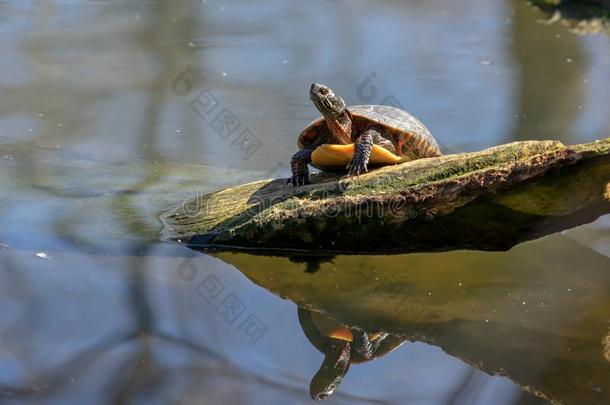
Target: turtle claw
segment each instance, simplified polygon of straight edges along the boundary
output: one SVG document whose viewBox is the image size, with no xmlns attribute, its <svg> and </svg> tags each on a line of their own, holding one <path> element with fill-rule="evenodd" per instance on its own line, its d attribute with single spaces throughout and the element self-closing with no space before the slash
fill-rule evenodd
<svg viewBox="0 0 610 405">
<path fill-rule="evenodd" d="M 348 177 L 352 177 L 361 175 L 360 174 L 368 173 L 368 168 L 366 163 L 359 161 L 354 160 L 347 166 L 348 172 Z"/>
<path fill-rule="evenodd" d="M 292 177 L 288 179 L 286 183 L 292 185 L 293 187 L 302 186 L 309 184 L 310 184 L 309 177 L 308 175 L 293 175 Z"/>
</svg>

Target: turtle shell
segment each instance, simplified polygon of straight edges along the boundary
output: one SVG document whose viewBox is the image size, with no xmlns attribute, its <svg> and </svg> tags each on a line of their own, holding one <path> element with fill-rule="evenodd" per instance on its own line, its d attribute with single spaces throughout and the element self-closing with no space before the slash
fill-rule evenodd
<svg viewBox="0 0 610 405">
<path fill-rule="evenodd" d="M 416 118 L 404 110 L 390 106 L 380 105 L 355 105 L 347 108 L 352 116 L 352 127 L 355 133 L 361 132 L 366 128 L 372 125 L 381 127 L 382 135 L 392 141 L 402 161 L 428 157 L 440 156 L 442 154 L 439 145 L 428 129 Z M 298 141 L 298 147 L 302 149 L 310 145 L 324 143 L 324 139 L 330 138 L 330 131 L 327 126 L 324 117 L 320 117 L 306 126 L 299 136 Z"/>
<path fill-rule="evenodd" d="M 312 311 L 306 309 L 298 306 L 298 316 L 300 324 L 304 333 L 307 338 L 317 350 L 324 354 L 325 353 L 325 349 L 330 342 L 329 337 L 323 335 L 318 328 L 312 317 Z M 378 348 L 371 358 L 365 358 L 355 351 L 352 351 L 351 356 L 351 363 L 362 363 L 381 357 L 399 347 L 405 340 L 397 336 L 389 335 L 381 342 Z"/>
</svg>

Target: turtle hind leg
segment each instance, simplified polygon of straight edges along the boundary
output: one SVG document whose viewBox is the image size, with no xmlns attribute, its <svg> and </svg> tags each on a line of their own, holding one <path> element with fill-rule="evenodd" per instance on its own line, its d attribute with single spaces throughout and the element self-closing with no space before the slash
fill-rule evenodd
<svg viewBox="0 0 610 405">
<path fill-rule="evenodd" d="M 296 186 L 309 184 L 309 177 L 308 164 L 311 163 L 311 156 L 314 149 L 302 149 L 297 152 L 292 156 L 291 161 L 291 167 L 292 177 L 286 183 L 291 184 L 296 187 Z"/>
<path fill-rule="evenodd" d="M 374 144 L 378 145 L 382 147 L 392 153 L 396 155 L 398 155 L 396 148 L 393 142 L 390 140 L 386 138 L 381 135 L 378 135 L 374 140 Z"/>
</svg>

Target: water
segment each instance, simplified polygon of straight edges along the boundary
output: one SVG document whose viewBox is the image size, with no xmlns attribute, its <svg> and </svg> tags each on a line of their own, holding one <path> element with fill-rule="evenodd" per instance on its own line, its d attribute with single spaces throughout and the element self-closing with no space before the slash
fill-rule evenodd
<svg viewBox="0 0 610 405">
<path fill-rule="evenodd" d="M 570 403 L 606 403 L 610 397 L 610 366 L 603 358 L 602 339 L 609 321 L 610 218 L 521 245 L 504 253 L 459 252 L 381 257 L 339 257 L 313 274 L 303 273 L 304 266 L 279 258 L 228 253 L 211 256 L 159 241 L 157 213 L 187 195 L 266 177 L 286 176 L 297 133 L 317 115 L 306 94 L 312 81 L 329 84 L 351 104 L 396 102 L 425 122 L 447 153 L 474 150 L 520 139 L 557 139 L 569 145 L 609 136 L 610 40 L 605 35 L 575 36 L 562 24 L 541 25 L 542 14 L 521 1 L 302 2 L 190 1 L 156 2 L 135 0 L 130 2 L 0 2 L 0 238 L 1 316 L 0 397 L 3 403 L 127 402 L 234 403 L 309 403 L 308 385 L 323 357 L 306 339 L 297 318 L 296 302 L 350 323 L 396 332 L 409 332 L 416 337 L 380 359 L 352 367 L 329 403 L 535 403 L 539 401 L 508 378 L 492 375 L 502 370 L 520 384 L 549 392 Z M 213 118 L 192 107 L 204 90 L 241 125 L 226 139 L 215 133 Z M 243 150 L 237 137 L 246 129 L 259 148 Z M 253 337 L 242 322 L 257 318 L 265 331 Z M 240 317 L 232 320 L 221 303 L 241 303 Z M 407 296 L 411 312 L 394 309 Z M 413 329 L 423 319 L 437 328 Z"/>
</svg>

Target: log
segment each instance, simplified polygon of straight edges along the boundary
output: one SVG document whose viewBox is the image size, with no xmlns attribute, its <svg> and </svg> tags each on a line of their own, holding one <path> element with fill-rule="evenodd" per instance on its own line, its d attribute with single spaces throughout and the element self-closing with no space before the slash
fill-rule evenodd
<svg viewBox="0 0 610 405">
<path fill-rule="evenodd" d="M 587 9 L 591 11 L 596 11 L 601 12 L 600 9 L 610 9 L 610 0 L 531 0 L 532 3 L 539 6 L 552 7 L 556 8 L 569 6 L 576 7 L 580 7 L 583 9 Z"/>
<path fill-rule="evenodd" d="M 323 173 L 312 176 L 312 184 L 296 188 L 286 185 L 286 179 L 263 180 L 225 189 L 203 196 L 192 196 L 173 206 L 161 215 L 163 238 L 206 248 L 308 251 L 335 253 L 396 253 L 442 251 L 460 249 L 507 250 L 519 243 L 590 222 L 610 211 L 610 137 L 593 143 L 566 146 L 556 141 L 527 141 L 510 143 L 478 152 L 457 154 L 418 160 L 381 168 L 355 178 L 349 178 Z"/>
<path fill-rule="evenodd" d="M 610 0 L 530 0 L 531 4 L 538 8 L 548 16 L 548 23 L 560 22 L 568 26 L 571 31 L 580 35 L 600 33 L 610 35 Z"/>
<path fill-rule="evenodd" d="M 519 245 L 507 252 L 454 251 L 437 254 L 373 255 L 337 255 L 332 262 L 324 262 L 316 273 L 307 272 L 303 264 L 282 256 L 253 255 L 248 252 L 219 251 L 211 254 L 237 269 L 257 285 L 304 308 L 321 313 L 345 325 L 371 331 L 385 330 L 394 337 L 423 342 L 437 346 L 447 353 L 489 374 L 505 375 L 527 391 L 557 404 L 610 404 L 610 259 L 566 235 L 556 234 L 545 239 Z M 397 354 L 391 353 L 386 356 L 391 365 Z M 394 370 L 403 370 L 406 365 L 397 363 Z M 519 403 L 528 402 L 523 397 Z"/>
</svg>

